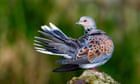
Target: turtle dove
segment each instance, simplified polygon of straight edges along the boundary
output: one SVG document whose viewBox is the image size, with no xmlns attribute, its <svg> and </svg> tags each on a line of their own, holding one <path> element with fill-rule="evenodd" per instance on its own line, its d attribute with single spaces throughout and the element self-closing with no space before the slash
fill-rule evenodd
<svg viewBox="0 0 140 84">
<path fill-rule="evenodd" d="M 57 72 L 59 72 L 72 71 L 80 69 L 88 69 L 97 67 L 104 64 L 105 63 L 111 58 L 114 48 L 114 47 L 113 43 L 111 39 L 106 33 L 101 30 L 97 29 L 96 26 L 95 22 L 91 17 L 87 16 L 84 16 L 80 18 L 80 19 L 76 24 L 82 25 L 84 27 L 85 33 L 84 35 L 77 39 L 73 39 L 64 34 L 59 28 L 57 28 L 54 24 L 50 23 L 50 27 L 45 25 L 40 27 L 42 28 L 42 30 L 38 32 L 40 33 L 45 37 L 35 37 L 35 43 L 34 43 L 36 51 L 47 54 L 54 55 L 62 56 L 65 58 L 60 60 L 59 60 L 55 63 L 60 64 L 64 65 L 52 71 Z"/>
</svg>

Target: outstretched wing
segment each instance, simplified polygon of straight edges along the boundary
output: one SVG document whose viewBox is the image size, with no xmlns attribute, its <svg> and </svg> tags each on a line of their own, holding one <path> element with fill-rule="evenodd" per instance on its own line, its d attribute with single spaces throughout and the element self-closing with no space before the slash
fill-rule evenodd
<svg viewBox="0 0 140 84">
<path fill-rule="evenodd" d="M 77 48 L 79 47 L 78 42 L 77 44 L 76 40 L 70 38 L 64 34 L 61 30 L 57 28 L 54 24 L 50 23 L 50 27 L 46 26 L 46 25 L 41 27 L 42 29 L 42 30 L 38 32 L 42 35 L 44 36 L 38 37 L 39 36 L 35 37 L 35 41 L 34 42 L 36 43 L 34 43 L 36 51 L 47 54 L 55 55 L 64 56 L 66 58 L 70 58 L 74 57 L 77 52 Z"/>
</svg>

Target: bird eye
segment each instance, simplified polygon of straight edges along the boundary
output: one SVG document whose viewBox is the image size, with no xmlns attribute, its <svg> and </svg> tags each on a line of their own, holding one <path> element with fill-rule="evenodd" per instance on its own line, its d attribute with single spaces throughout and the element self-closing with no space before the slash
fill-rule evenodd
<svg viewBox="0 0 140 84">
<path fill-rule="evenodd" d="M 87 22 L 86 18 L 83 22 Z"/>
</svg>

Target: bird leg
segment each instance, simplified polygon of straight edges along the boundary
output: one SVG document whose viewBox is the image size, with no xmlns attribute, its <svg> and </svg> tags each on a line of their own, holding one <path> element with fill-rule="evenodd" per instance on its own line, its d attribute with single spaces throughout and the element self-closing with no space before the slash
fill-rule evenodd
<svg viewBox="0 0 140 84">
<path fill-rule="evenodd" d="M 96 67 L 89 69 L 94 71 L 93 72 L 101 73 L 101 71 L 99 69 L 98 71 Z"/>
</svg>

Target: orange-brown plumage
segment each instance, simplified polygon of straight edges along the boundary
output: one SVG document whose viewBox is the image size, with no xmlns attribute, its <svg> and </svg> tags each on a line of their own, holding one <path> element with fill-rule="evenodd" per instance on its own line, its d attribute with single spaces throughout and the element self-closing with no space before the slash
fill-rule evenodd
<svg viewBox="0 0 140 84">
<path fill-rule="evenodd" d="M 78 57 L 87 56 L 88 60 L 90 61 L 94 59 L 96 57 L 102 56 L 107 54 L 111 52 L 112 52 L 113 48 L 113 42 L 112 41 L 107 35 L 103 34 L 104 35 L 98 35 L 90 36 L 90 38 L 88 40 L 88 46 L 83 48 L 78 51 L 77 55 Z"/>
</svg>

